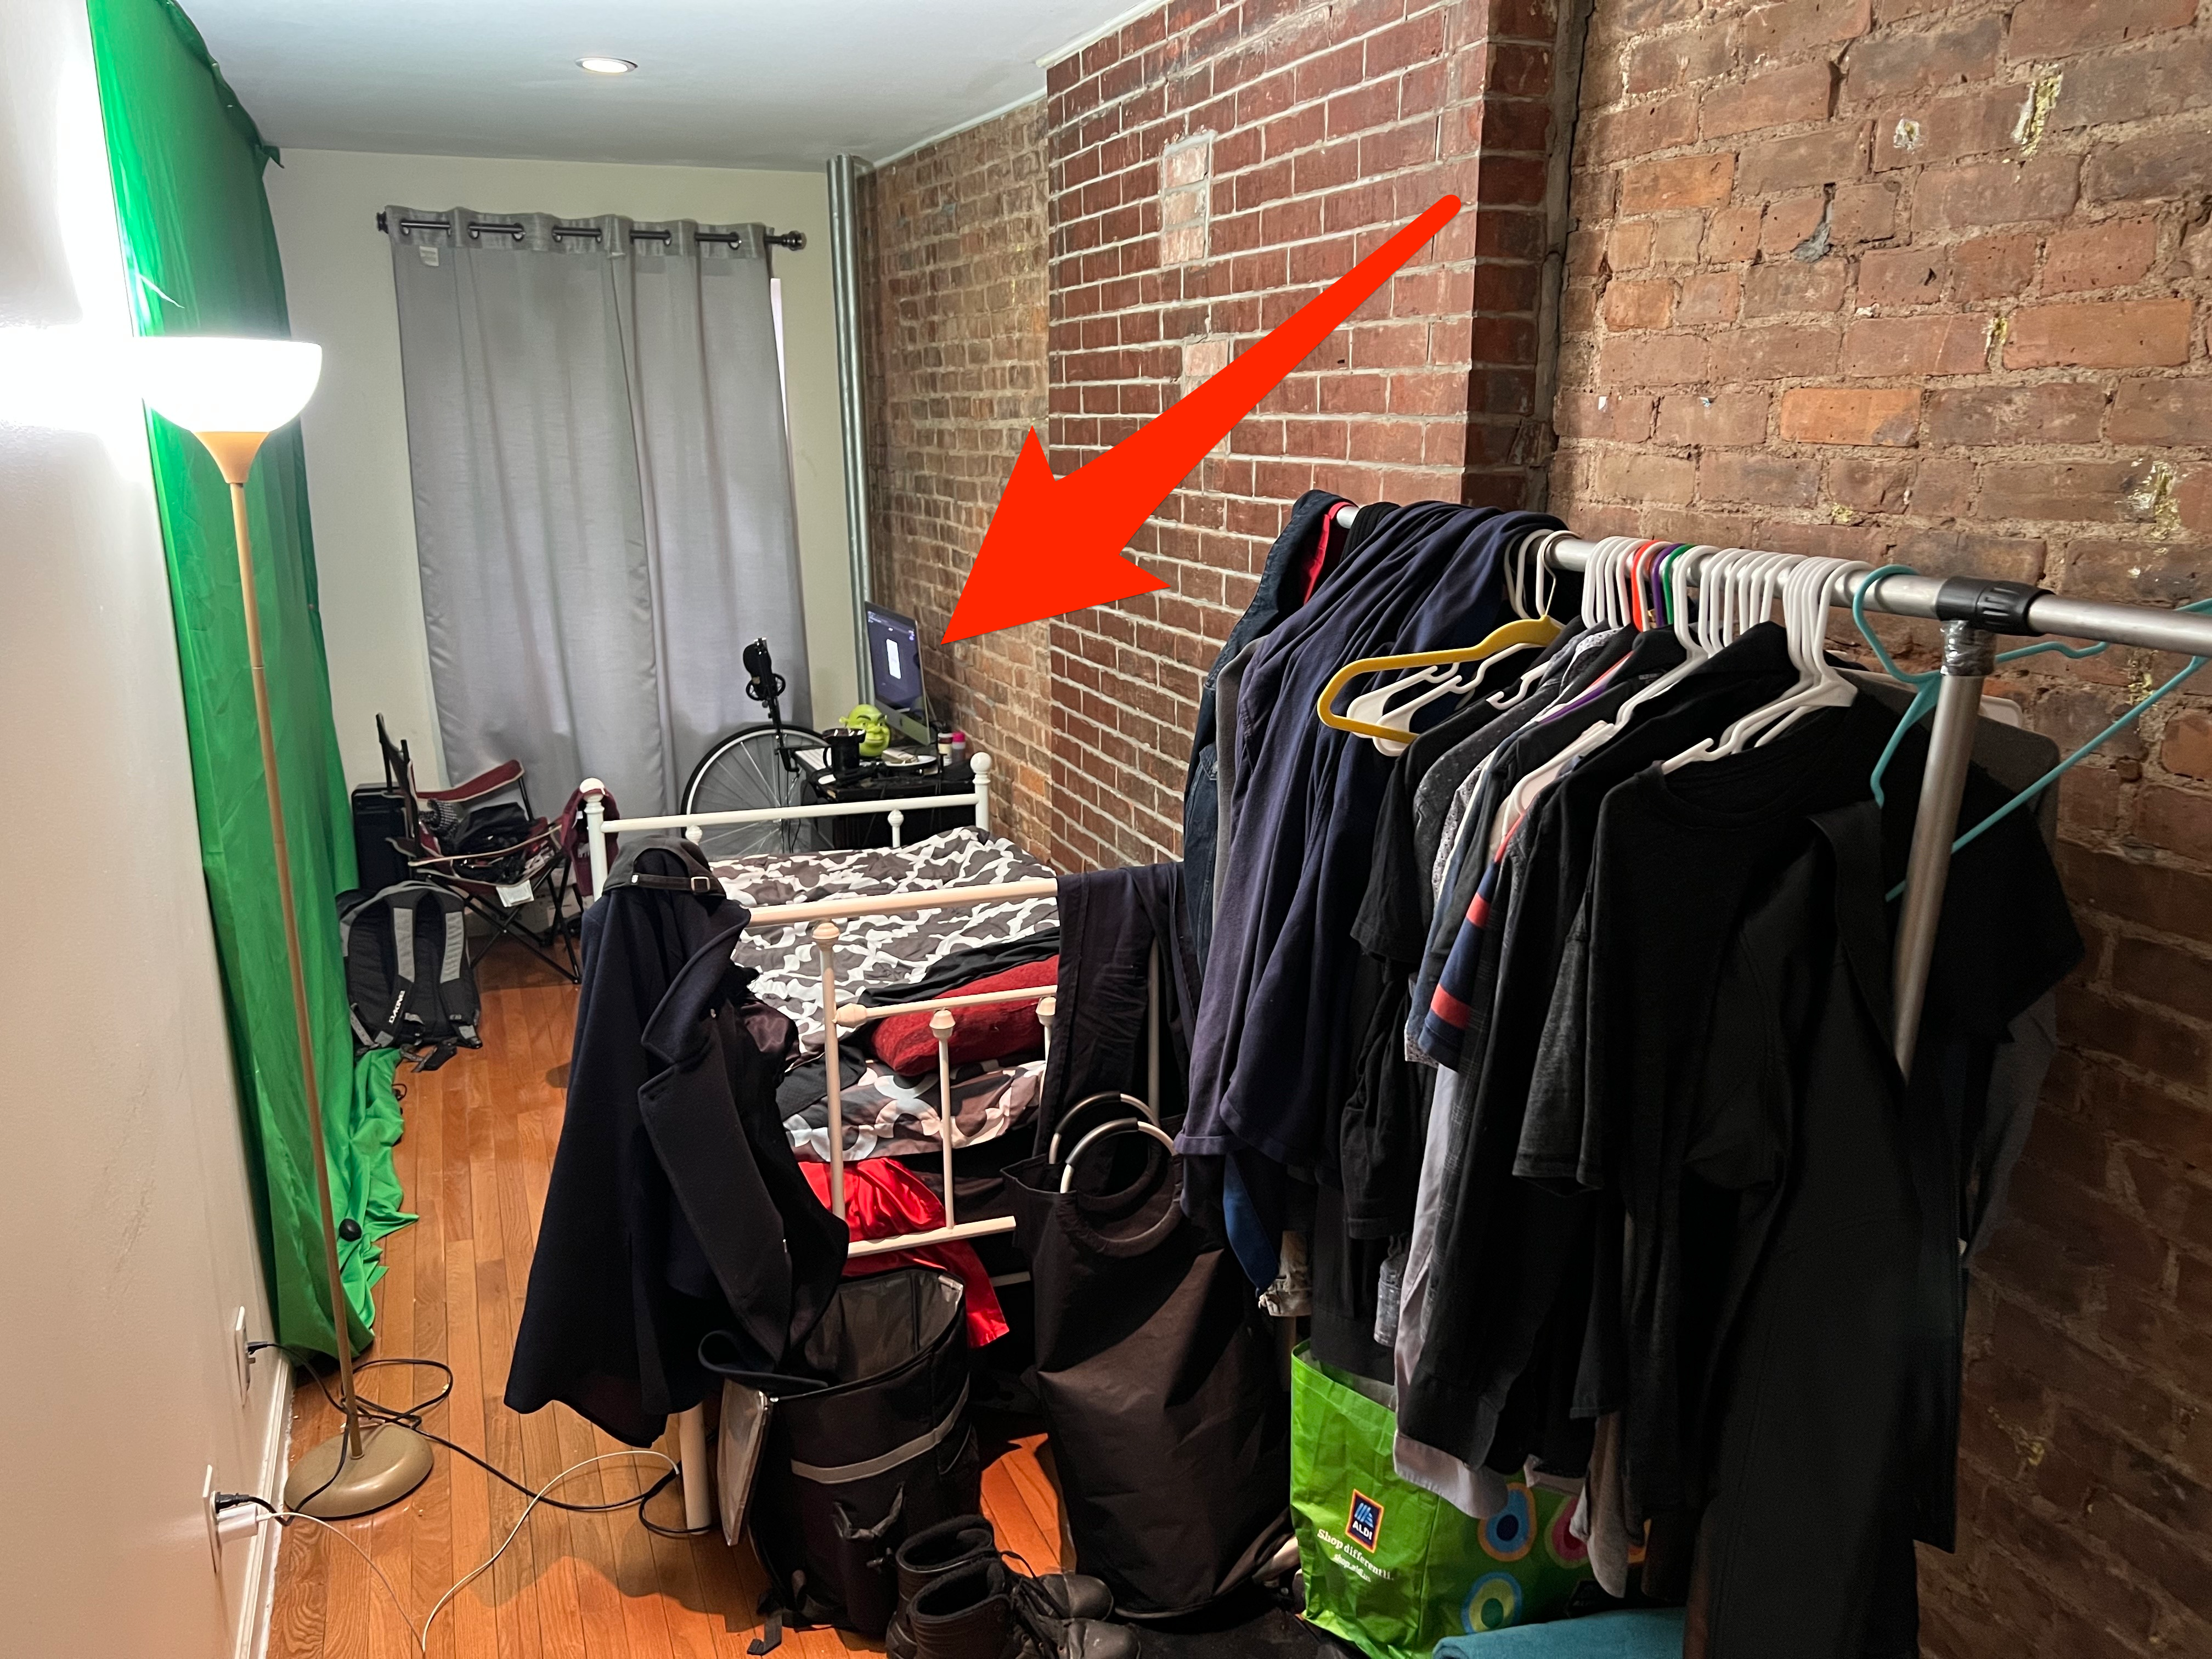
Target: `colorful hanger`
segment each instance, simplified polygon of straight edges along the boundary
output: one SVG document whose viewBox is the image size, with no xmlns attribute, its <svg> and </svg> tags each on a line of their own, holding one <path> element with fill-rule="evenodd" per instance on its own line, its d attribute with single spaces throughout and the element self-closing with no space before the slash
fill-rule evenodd
<svg viewBox="0 0 2212 1659">
<path fill-rule="evenodd" d="M 1480 662 L 1512 647 L 1547 644 L 1559 635 L 1559 625 L 1547 617 L 1521 618 L 1500 627 L 1475 646 L 1450 650 L 1388 655 L 1357 659 L 1337 671 L 1321 692 L 1316 705 L 1316 714 L 1326 726 L 1380 740 L 1403 742 L 1407 735 L 1404 730 L 1376 725 L 1334 712 L 1335 696 L 1347 683 L 1363 675 L 1405 669 L 1419 669 L 1449 664 Z"/>
<path fill-rule="evenodd" d="M 1887 805 L 1882 777 L 1905 732 L 1934 707 L 1942 677 L 1939 672 L 1910 672 L 1899 669 L 1865 619 L 1864 605 L 1881 580 L 1895 574 L 1917 574 L 1911 567 L 1892 563 L 1872 571 L 1853 592 L 1850 607 L 1853 621 L 1884 670 L 1900 684 L 1914 689 L 1914 696 L 1876 763 L 1870 781 L 1876 805 Z M 2193 656 L 2175 675 L 1952 843 L 1954 854 L 2051 785 L 2087 757 L 2135 722 L 2212 660 Z M 2109 641 L 2076 647 L 2055 640 L 1997 653 L 1994 661 L 2002 663 L 2053 652 L 2074 660 L 2099 654 L 2109 648 Z M 2212 612 L 2212 598 L 2176 607 L 2182 612 Z M 1887 896 L 1893 901 L 1901 896 L 1906 884 L 1900 880 Z"/>
</svg>

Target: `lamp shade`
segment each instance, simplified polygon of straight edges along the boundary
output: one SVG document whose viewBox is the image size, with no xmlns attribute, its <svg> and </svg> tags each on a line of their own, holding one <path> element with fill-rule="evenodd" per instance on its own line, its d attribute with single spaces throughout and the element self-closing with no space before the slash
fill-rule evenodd
<svg viewBox="0 0 2212 1659">
<path fill-rule="evenodd" d="M 174 335 L 140 337 L 133 343 L 137 391 L 146 404 L 167 419 L 197 434 L 216 433 L 266 434 L 295 418 L 312 395 L 319 378 L 322 353 L 319 345 L 280 339 Z"/>
</svg>

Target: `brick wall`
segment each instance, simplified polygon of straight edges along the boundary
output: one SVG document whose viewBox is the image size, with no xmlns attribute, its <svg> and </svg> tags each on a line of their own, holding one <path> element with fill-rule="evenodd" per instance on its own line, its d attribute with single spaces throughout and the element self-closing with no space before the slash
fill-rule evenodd
<svg viewBox="0 0 2212 1659">
<path fill-rule="evenodd" d="M 1676 0 L 1598 0 L 1582 87 L 1553 505 L 1586 534 L 1633 531 L 2014 577 L 2083 595 L 2160 603 L 2212 593 L 2212 385 L 2203 331 L 2212 259 L 2212 37 L 2191 0 L 2021 0 L 2016 5 L 1807 0 L 1753 7 Z M 1959 1555 L 1926 1554 L 1927 1650 L 1937 1658 L 2212 1653 L 2212 719 L 2200 697 L 2159 708 L 2067 783 L 2063 862 L 2092 956 L 2064 996 L 2063 1055 L 1972 1311 Z M 2075 665 L 2045 659 L 2012 685 L 2035 725 L 2067 743 L 2095 732 L 2175 665 L 2118 651 Z"/>
<path fill-rule="evenodd" d="M 1046 419 L 1046 307 L 1044 106 L 1040 101 L 958 134 L 876 172 L 865 184 L 862 287 L 868 362 L 869 463 L 873 592 L 878 604 L 918 618 L 925 641 L 939 639 L 1024 434 Z M 921 653 L 931 698 L 995 762 L 994 823 L 1002 832 L 1041 854 L 1050 847 L 1048 629 L 1041 623 Z"/>
<path fill-rule="evenodd" d="M 1167 590 L 1052 623 L 1054 858 L 1063 868 L 1152 860 L 1179 849 L 1181 791 L 1201 677 L 1240 610 L 1291 500 L 1316 486 L 1362 500 L 1435 498 L 1518 504 L 1538 485 L 1543 425 L 1532 419 L 1544 177 L 1555 21 L 1547 0 L 1176 0 L 1049 68 L 1051 462 L 1061 475 L 1117 441 L 1286 316 L 1444 192 L 1470 207 L 1211 454 L 1130 544 Z"/>
</svg>

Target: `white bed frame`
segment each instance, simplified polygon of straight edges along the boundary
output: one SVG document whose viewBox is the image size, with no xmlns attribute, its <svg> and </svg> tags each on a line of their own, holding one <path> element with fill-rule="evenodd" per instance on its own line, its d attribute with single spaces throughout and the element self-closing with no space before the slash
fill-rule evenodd
<svg viewBox="0 0 2212 1659">
<path fill-rule="evenodd" d="M 876 1007 L 839 1002 L 834 949 L 842 919 L 919 909 L 1054 896 L 1057 882 L 1042 878 L 1013 883 L 931 889 L 884 897 L 844 899 L 763 908 L 752 911 L 745 931 L 809 925 L 821 964 L 827 1083 L 831 1208 L 842 1218 L 847 1215 L 839 1048 L 841 1034 L 855 1034 L 869 1022 L 902 1014 L 929 1013 L 939 1059 L 939 1127 L 945 1224 L 926 1231 L 853 1242 L 848 1255 L 866 1256 L 1011 1231 L 1015 1224 L 1009 1216 L 963 1223 L 955 1213 L 953 1186 L 953 1114 L 949 1048 L 962 1009 L 1034 1000 L 1049 1054 L 1055 1000 L 1051 986 L 937 999 Z M 889 818 L 893 848 L 899 847 L 906 812 L 972 805 L 975 828 L 988 834 L 991 759 L 981 753 L 971 758 L 971 793 L 875 801 L 615 819 L 605 817 L 605 785 L 593 778 L 581 784 L 593 896 L 603 890 L 608 872 L 607 835 L 682 830 L 696 842 L 702 830 L 715 826 L 881 813 Z M 714 1516 L 711 1465 L 702 1405 L 680 1414 L 677 1421 L 687 1527 L 704 1528 Z M 1148 1113 L 1156 1125 L 1158 1114 L 1158 953 L 1149 971 Z"/>
</svg>

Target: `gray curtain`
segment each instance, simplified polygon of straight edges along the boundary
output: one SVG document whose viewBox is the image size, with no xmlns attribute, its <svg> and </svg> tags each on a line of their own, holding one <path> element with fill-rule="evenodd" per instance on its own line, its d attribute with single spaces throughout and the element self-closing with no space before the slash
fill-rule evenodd
<svg viewBox="0 0 2212 1659">
<path fill-rule="evenodd" d="M 604 778 L 628 815 L 675 810 L 688 773 L 715 737 L 764 714 L 744 696 L 743 646 L 765 636 L 787 682 L 786 715 L 808 722 L 807 672 L 794 513 L 763 228 L 392 208 L 386 210 L 398 300 L 417 544 L 433 681 L 447 769 L 456 781 L 514 756 L 524 761 L 539 810 L 552 810 L 586 775 Z"/>
</svg>

